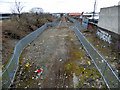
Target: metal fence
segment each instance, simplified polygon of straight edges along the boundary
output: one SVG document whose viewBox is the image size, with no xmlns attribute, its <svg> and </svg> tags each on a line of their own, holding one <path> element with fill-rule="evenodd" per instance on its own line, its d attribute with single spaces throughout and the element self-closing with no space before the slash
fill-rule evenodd
<svg viewBox="0 0 120 90">
<path fill-rule="evenodd" d="M 68 18 L 69 20 L 75 23 L 75 25 L 79 28 L 87 29 L 88 27 L 88 19 L 87 18 L 83 18 L 82 24 L 77 20 L 73 19 L 69 17 Z M 81 28 L 81 26 L 82 26 L 82 27 Z"/>
<path fill-rule="evenodd" d="M 108 61 L 105 59 L 104 58 L 94 47 L 84 36 L 76 26 L 78 25 L 75 25 L 74 30 L 77 36 L 82 44 L 86 51 L 89 55 L 91 57 L 92 61 L 95 65 L 98 70 L 102 76 L 108 88 L 119 88 L 120 86 L 119 85 L 120 81 L 117 74 L 112 68 Z M 75 20 L 72 22 L 77 22 Z M 73 20 L 71 18 L 68 19 Z"/>
<path fill-rule="evenodd" d="M 55 24 L 61 19 L 60 18 L 56 19 L 53 23 L 52 21 L 52 26 L 53 26 L 57 25 Z"/>
<path fill-rule="evenodd" d="M 88 19 L 84 17 L 83 16 L 82 27 L 85 29 L 89 28 L 88 27 Z"/>
<path fill-rule="evenodd" d="M 2 84 L 0 87 L 5 88 L 9 88 L 13 82 L 14 78 L 18 68 L 19 64 L 19 59 L 20 55 L 24 49 L 25 48 L 36 38 L 39 36 L 37 35 L 41 35 L 39 34 L 47 28 L 47 24 L 44 25 L 28 35 L 24 38 L 19 41 L 15 46 L 14 54 L 13 55 L 9 62 L 5 68 L 6 69 L 2 71 L 2 76 L 1 75 L 0 77 L 2 77 Z M 55 25 L 60 18 L 58 19 L 57 19 L 51 24 L 54 25 Z"/>
</svg>

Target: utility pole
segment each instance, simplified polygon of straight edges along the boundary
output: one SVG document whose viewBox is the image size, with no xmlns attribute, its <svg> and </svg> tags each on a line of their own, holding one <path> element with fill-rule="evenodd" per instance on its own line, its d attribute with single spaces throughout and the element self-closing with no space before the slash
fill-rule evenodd
<svg viewBox="0 0 120 90">
<path fill-rule="evenodd" d="M 94 5 L 93 16 L 93 23 L 94 21 L 95 12 L 96 4 L 96 0 L 95 1 Z"/>
</svg>

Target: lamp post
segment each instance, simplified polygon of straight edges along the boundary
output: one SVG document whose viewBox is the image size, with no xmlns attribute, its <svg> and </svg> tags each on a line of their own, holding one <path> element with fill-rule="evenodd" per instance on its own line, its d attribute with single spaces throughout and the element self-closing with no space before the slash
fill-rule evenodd
<svg viewBox="0 0 120 90">
<path fill-rule="evenodd" d="M 96 0 L 95 1 L 94 5 L 93 16 L 93 23 L 94 21 L 95 12 L 96 4 Z"/>
</svg>

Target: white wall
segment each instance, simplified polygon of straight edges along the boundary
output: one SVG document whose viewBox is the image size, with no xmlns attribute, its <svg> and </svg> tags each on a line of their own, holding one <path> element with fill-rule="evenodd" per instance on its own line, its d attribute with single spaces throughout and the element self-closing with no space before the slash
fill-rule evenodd
<svg viewBox="0 0 120 90">
<path fill-rule="evenodd" d="M 118 6 L 112 6 L 114 7 L 102 8 L 100 11 L 100 15 L 98 25 L 100 27 L 106 29 L 115 33 L 120 34 L 120 31 L 118 31 L 118 14 L 119 16 L 118 12 Z M 120 7 L 120 6 L 119 5 L 119 7 Z M 120 25 L 119 26 L 120 28 Z M 119 17 L 119 18 L 120 18 L 120 17 Z"/>
</svg>

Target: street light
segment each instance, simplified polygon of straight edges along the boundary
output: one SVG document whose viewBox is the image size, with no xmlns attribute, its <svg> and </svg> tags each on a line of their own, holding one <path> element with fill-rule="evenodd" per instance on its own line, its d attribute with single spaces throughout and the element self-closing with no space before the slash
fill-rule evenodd
<svg viewBox="0 0 120 90">
<path fill-rule="evenodd" d="M 96 4 L 96 0 L 95 1 L 94 5 L 93 16 L 93 21 L 94 23 L 94 18 L 95 12 Z"/>
</svg>

